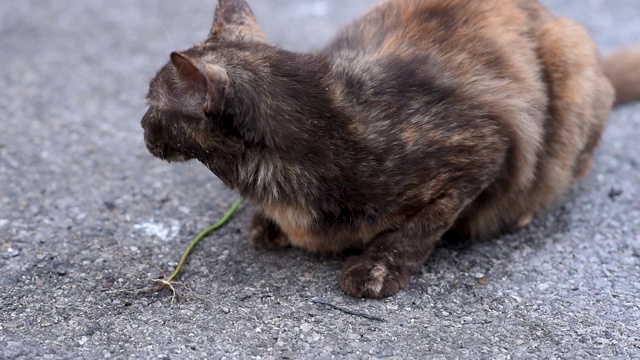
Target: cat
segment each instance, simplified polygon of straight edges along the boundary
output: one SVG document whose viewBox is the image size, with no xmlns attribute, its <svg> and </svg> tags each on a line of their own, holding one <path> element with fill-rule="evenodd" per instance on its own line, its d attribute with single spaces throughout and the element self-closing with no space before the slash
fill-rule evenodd
<svg viewBox="0 0 640 360">
<path fill-rule="evenodd" d="M 219 0 L 208 39 L 185 51 L 173 53 L 151 82 L 147 98 L 149 108 L 142 120 L 146 146 L 153 155 L 170 162 L 198 159 L 225 184 L 255 205 L 257 209 L 249 230 L 250 241 L 261 248 L 281 248 L 291 245 L 321 253 L 340 253 L 346 250 L 361 251 L 347 259 L 338 280 L 343 292 L 354 297 L 382 298 L 397 294 L 421 267 L 445 233 L 482 240 L 527 225 L 539 210 L 549 207 L 576 179 L 586 174 L 615 99 L 614 85 L 620 102 L 640 98 L 640 49 L 626 49 L 601 64 L 595 44 L 583 27 L 570 20 L 555 17 L 536 0 L 389 0 L 374 7 L 345 28 L 319 53 L 294 53 L 269 44 L 248 4 L 243 0 Z"/>
</svg>

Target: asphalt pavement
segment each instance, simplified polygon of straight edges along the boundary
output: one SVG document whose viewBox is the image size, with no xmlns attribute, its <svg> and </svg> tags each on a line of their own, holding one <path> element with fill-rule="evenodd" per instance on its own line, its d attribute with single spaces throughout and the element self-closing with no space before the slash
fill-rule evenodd
<svg viewBox="0 0 640 360">
<path fill-rule="evenodd" d="M 144 292 L 162 272 L 171 270 L 192 237 L 218 219 L 237 197 L 198 163 L 168 164 L 152 157 L 145 148 L 139 121 L 145 110 L 143 99 L 150 79 L 172 50 L 185 49 L 204 38 L 209 29 L 215 4 L 213 0 L 1 1 L 0 5 L 0 359 L 66 358 L 169 359 L 200 358 L 429 358 L 433 359 L 640 358 L 640 103 L 615 109 L 598 152 L 593 170 L 557 207 L 537 217 L 529 227 L 485 243 L 441 247 L 402 293 L 383 301 L 352 299 L 342 294 L 336 283 L 343 258 L 323 258 L 297 250 L 274 252 L 252 249 L 247 240 L 247 225 L 253 210 L 245 203 L 228 225 L 202 242 L 195 250 L 176 286 L 179 298 L 173 301 L 171 290 Z M 255 0 L 251 2 L 265 32 L 273 42 L 293 50 L 312 51 L 321 47 L 341 26 L 375 2 L 371 0 Z M 640 0 L 546 0 L 552 10 L 585 23 L 605 53 L 622 44 L 640 42 Z"/>
</svg>

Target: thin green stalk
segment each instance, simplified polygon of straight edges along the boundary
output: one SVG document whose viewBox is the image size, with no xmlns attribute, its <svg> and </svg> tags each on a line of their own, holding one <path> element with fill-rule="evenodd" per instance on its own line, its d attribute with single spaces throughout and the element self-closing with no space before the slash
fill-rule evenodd
<svg viewBox="0 0 640 360">
<path fill-rule="evenodd" d="M 178 265 L 174 271 L 169 277 L 165 279 L 166 283 L 171 283 L 177 276 L 186 262 L 191 252 L 198 242 L 212 232 L 218 229 L 224 225 L 235 212 L 244 199 L 241 198 L 236 200 L 232 206 L 222 218 L 218 222 L 197 235 L 191 243 L 183 254 L 181 259 Z"/>
</svg>

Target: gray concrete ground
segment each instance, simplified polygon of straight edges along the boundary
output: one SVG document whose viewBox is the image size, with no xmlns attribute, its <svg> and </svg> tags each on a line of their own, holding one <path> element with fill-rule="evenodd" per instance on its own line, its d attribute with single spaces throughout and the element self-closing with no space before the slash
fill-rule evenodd
<svg viewBox="0 0 640 360">
<path fill-rule="evenodd" d="M 236 197 L 199 164 L 170 165 L 152 158 L 144 147 L 139 122 L 148 80 L 173 50 L 185 48 L 206 36 L 215 3 L 211 0 L 2 1 L 0 14 L 0 358 L 344 358 L 640 358 L 640 104 L 617 109 L 601 144 L 593 171 L 556 209 L 542 215 L 522 231 L 469 247 L 441 247 L 405 291 L 385 301 L 357 300 L 343 296 L 335 283 L 343 258 L 318 258 L 300 251 L 268 252 L 252 249 L 244 238 L 252 210 L 245 205 L 229 225 L 199 245 L 183 274 L 180 300 L 172 304 L 170 292 L 135 294 L 160 274 L 156 268 L 171 269 L 194 234 L 216 221 Z M 316 50 L 344 23 L 371 4 L 373 0 L 252 0 L 265 32 L 277 43 L 296 50 Z M 551 9 L 584 22 L 605 51 L 624 43 L 640 42 L 640 2 L 636 0 L 546 0 Z M 385 322 L 345 313 L 345 309 L 378 317 Z M 341 309 L 319 304 L 313 300 L 327 302 Z"/>
</svg>

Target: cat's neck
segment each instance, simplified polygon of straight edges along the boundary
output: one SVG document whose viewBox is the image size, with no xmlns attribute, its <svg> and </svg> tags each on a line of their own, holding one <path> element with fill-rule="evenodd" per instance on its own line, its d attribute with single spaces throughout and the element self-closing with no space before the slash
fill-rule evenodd
<svg viewBox="0 0 640 360">
<path fill-rule="evenodd" d="M 254 63 L 245 64 L 236 76 L 232 75 L 234 99 L 230 105 L 243 133 L 250 142 L 262 142 L 269 148 L 285 149 L 295 145 L 296 139 L 312 137 L 323 126 L 322 122 L 337 116 L 335 108 L 335 87 L 330 79 L 330 64 L 325 58 L 310 54 L 300 54 L 273 48 L 268 48 L 257 56 Z"/>
<path fill-rule="evenodd" d="M 339 106 L 339 87 L 331 81 L 330 63 L 323 57 L 309 54 L 297 54 L 279 50 L 265 55 L 266 65 L 252 70 L 245 81 L 235 84 L 234 98 L 238 99 L 234 109 L 244 137 L 249 139 L 250 144 L 246 151 L 243 161 L 239 166 L 239 189 L 243 195 L 261 203 L 285 202 L 300 205 L 316 195 L 321 187 L 326 187 L 326 177 L 337 177 L 349 162 L 349 154 L 353 148 L 348 133 L 348 116 Z M 340 154 L 341 159 L 336 159 L 336 154 Z"/>
</svg>

